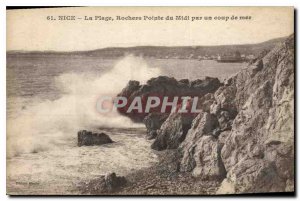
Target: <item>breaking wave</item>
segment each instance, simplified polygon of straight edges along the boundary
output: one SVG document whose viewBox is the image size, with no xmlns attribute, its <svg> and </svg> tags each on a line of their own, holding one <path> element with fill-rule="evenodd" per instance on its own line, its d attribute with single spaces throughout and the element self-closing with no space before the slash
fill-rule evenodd
<svg viewBox="0 0 300 201">
<path fill-rule="evenodd" d="M 118 93 L 125 87 L 129 80 L 137 80 L 143 83 L 152 77 L 158 76 L 160 72 L 158 68 L 150 68 L 143 58 L 130 55 L 117 62 L 115 66 L 110 70 L 99 76 L 83 73 L 70 73 L 62 74 L 54 79 L 57 87 L 61 92 L 61 97 L 55 100 L 38 100 L 33 98 L 30 106 L 23 107 L 23 110 L 19 112 L 17 116 L 8 119 L 7 126 L 7 156 L 10 157 L 25 153 L 32 153 L 46 150 L 65 143 L 69 140 L 73 140 L 76 136 L 77 131 L 81 129 L 91 129 L 99 127 L 112 127 L 116 128 L 125 127 L 136 127 L 142 125 L 131 122 L 131 120 L 116 113 L 107 115 L 96 112 L 96 104 L 97 98 L 103 95 L 115 96 Z"/>
</svg>

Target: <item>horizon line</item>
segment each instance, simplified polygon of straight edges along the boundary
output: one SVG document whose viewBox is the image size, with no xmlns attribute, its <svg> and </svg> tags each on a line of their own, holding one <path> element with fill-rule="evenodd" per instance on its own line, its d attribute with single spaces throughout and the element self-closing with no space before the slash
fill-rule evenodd
<svg viewBox="0 0 300 201">
<path fill-rule="evenodd" d="M 116 48 L 123 49 L 133 48 L 144 47 L 158 47 L 175 48 L 194 47 L 211 47 L 230 46 L 236 46 L 251 45 L 255 45 L 265 43 L 273 40 L 280 39 L 288 38 L 290 36 L 295 34 L 293 33 L 290 34 L 286 36 L 283 36 L 270 39 L 260 42 L 254 43 L 234 44 L 214 45 L 181 45 L 177 46 L 159 45 L 144 45 L 124 46 L 110 46 L 101 48 L 86 50 L 73 50 L 69 51 L 59 50 L 6 50 L 6 53 L 13 52 L 19 52 L 28 53 L 32 52 L 41 53 L 63 53 L 82 52 L 97 51 L 101 50 L 110 49 L 118 49 Z"/>
</svg>

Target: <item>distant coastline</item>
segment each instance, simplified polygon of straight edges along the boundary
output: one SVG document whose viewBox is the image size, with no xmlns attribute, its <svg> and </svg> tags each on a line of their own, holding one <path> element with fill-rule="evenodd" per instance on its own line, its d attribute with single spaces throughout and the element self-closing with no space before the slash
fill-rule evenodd
<svg viewBox="0 0 300 201">
<path fill-rule="evenodd" d="M 111 47 L 93 50 L 85 51 L 73 51 L 69 52 L 61 51 L 35 51 L 13 50 L 7 51 L 7 56 L 24 55 L 36 56 L 61 55 L 88 56 L 94 57 L 92 56 L 107 58 L 115 58 L 125 56 L 131 54 L 138 56 L 167 59 L 171 58 L 180 59 L 198 59 L 199 57 L 216 55 L 231 52 L 239 51 L 241 54 L 258 56 L 258 53 L 264 50 L 269 50 L 275 47 L 279 43 L 285 40 L 288 37 L 282 37 L 269 40 L 261 43 L 253 44 L 232 45 L 210 46 L 146 46 L 124 47 Z"/>
</svg>

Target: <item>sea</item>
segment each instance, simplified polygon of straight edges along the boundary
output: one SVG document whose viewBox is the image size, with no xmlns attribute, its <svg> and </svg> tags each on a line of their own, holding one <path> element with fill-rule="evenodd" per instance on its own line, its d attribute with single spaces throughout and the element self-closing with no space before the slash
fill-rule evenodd
<svg viewBox="0 0 300 201">
<path fill-rule="evenodd" d="M 105 59 L 93 56 L 46 54 L 7 54 L 7 61 L 7 193 L 16 195 L 49 194 L 55 195 L 80 194 L 77 187 L 80 183 L 88 181 L 106 173 L 115 172 L 119 175 L 125 175 L 132 172 L 155 164 L 158 160 L 155 151 L 150 149 L 151 141 L 145 140 L 145 125 L 134 123 L 127 118 L 116 113 L 102 114 L 97 111 L 95 106 L 98 98 L 105 95 L 114 96 L 120 92 L 130 80 L 138 80 L 143 84 L 150 78 L 162 75 L 169 76 L 179 79 L 202 79 L 206 76 L 217 77 L 222 81 L 246 67 L 246 63 L 221 63 L 211 60 L 175 59 L 159 59 L 138 57 L 131 55 L 115 59 Z M 115 143 L 101 146 L 77 146 L 77 132 L 83 129 L 107 133 Z"/>
</svg>

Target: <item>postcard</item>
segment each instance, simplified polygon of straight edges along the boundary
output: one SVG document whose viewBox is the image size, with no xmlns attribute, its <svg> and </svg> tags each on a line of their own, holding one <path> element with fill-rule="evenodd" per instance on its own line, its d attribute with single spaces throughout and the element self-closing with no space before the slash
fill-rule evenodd
<svg viewBox="0 0 300 201">
<path fill-rule="evenodd" d="M 251 195 L 275 193 L 294 196 L 295 190 L 295 117 L 294 112 L 295 80 L 294 7 L 57 7 L 50 8 L 7 9 L 7 45 L 6 49 L 7 97 L 7 149 L 6 158 L 7 166 L 7 195 L 201 195 Z"/>
</svg>

